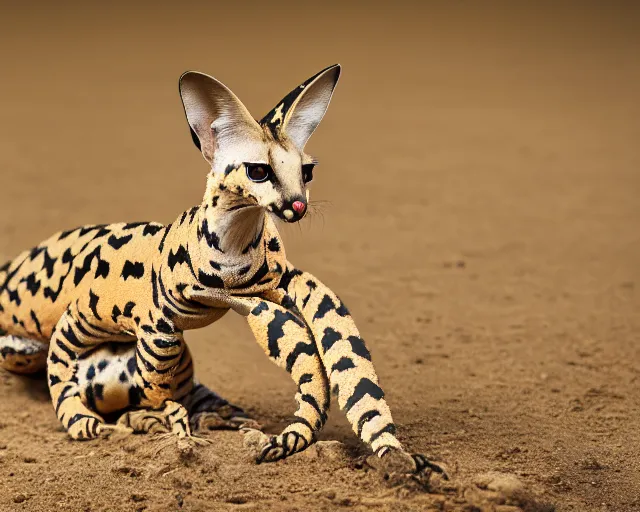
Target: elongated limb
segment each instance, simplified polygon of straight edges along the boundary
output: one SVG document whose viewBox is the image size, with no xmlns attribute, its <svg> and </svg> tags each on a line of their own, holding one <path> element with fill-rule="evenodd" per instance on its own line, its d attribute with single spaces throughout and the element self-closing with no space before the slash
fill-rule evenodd
<svg viewBox="0 0 640 512">
<path fill-rule="evenodd" d="M 26 374 L 34 373 L 45 368 L 46 366 L 48 347 L 45 343 L 27 338 L 10 335 L 0 335 L 0 367 L 15 373 Z"/>
<path fill-rule="evenodd" d="M 333 393 L 337 396 L 340 409 L 344 411 L 354 431 L 365 443 L 369 444 L 376 456 L 394 459 L 396 467 L 399 460 L 410 471 L 421 471 L 427 467 L 435 471 L 442 472 L 440 468 L 432 464 L 420 455 L 410 456 L 404 452 L 401 444 L 395 435 L 396 429 L 390 410 L 384 398 L 384 393 L 378 382 L 378 378 L 369 351 L 345 305 L 331 290 L 310 274 L 296 269 L 289 264 L 277 289 L 283 296 L 278 300 L 303 317 L 313 334 Z"/>
<path fill-rule="evenodd" d="M 105 334 L 95 330 L 76 312 L 75 308 L 70 307 L 57 324 L 52 334 L 49 350 L 47 367 L 49 388 L 54 407 L 58 418 L 72 438 L 78 440 L 95 438 L 99 435 L 104 422 L 101 416 L 87 407 L 83 402 L 81 396 L 81 389 L 78 383 L 78 361 L 96 346 L 105 340 Z"/>
<path fill-rule="evenodd" d="M 139 394 L 139 402 L 134 405 L 143 409 L 161 410 L 160 415 L 165 418 L 171 431 L 180 438 L 192 437 L 187 409 L 178 401 L 185 396 L 189 389 L 192 375 L 191 357 L 186 347 L 182 333 L 167 328 L 163 333 L 153 330 L 139 331 L 136 346 L 136 367 L 135 380 Z M 130 418 L 140 417 L 132 413 L 128 421 L 134 421 Z"/>
<path fill-rule="evenodd" d="M 289 373 L 298 386 L 296 397 L 298 408 L 294 415 L 295 421 L 286 427 L 279 436 L 265 437 L 260 443 L 257 463 L 276 461 L 303 450 L 316 440 L 316 435 L 326 421 L 329 404 L 328 386 L 317 349 L 305 323 L 292 312 L 275 303 L 265 300 L 254 301 L 250 314 L 246 317 L 257 341 L 272 361 Z"/>
</svg>

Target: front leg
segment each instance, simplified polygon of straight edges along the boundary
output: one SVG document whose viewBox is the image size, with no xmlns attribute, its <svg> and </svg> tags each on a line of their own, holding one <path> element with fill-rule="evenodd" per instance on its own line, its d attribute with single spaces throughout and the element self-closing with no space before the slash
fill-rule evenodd
<svg viewBox="0 0 640 512">
<path fill-rule="evenodd" d="M 177 388 L 180 380 L 175 377 L 184 373 L 191 365 L 190 357 L 182 333 L 174 330 L 168 321 L 163 320 L 157 324 L 163 332 L 153 329 L 141 330 L 138 334 L 138 340 L 136 344 L 136 370 L 135 378 L 136 386 L 139 392 L 139 402 L 131 405 L 157 410 L 163 409 L 163 414 L 172 432 L 181 438 L 192 437 L 187 409 L 173 398 L 180 392 Z"/>
<path fill-rule="evenodd" d="M 329 390 L 317 348 L 304 322 L 294 314 L 278 304 L 265 300 L 254 301 L 247 319 L 257 341 L 272 361 L 289 373 L 298 386 L 296 397 L 299 406 L 294 416 L 295 421 L 285 428 L 279 436 L 260 436 L 258 450 L 257 463 L 276 461 L 303 450 L 316 440 L 316 435 L 326 421 L 329 404 Z"/>
<path fill-rule="evenodd" d="M 296 269 L 289 264 L 276 291 L 283 295 L 281 301 L 288 301 L 290 309 L 300 313 L 312 331 L 333 393 L 337 396 L 340 409 L 344 411 L 354 431 L 365 443 L 369 444 L 376 455 L 389 461 L 396 468 L 404 466 L 407 472 L 413 471 L 420 472 L 427 468 L 433 471 L 442 472 L 439 467 L 431 463 L 421 455 L 408 455 L 395 435 L 396 427 L 387 404 L 368 350 L 353 320 L 344 304 L 330 289 L 310 274 Z"/>
</svg>

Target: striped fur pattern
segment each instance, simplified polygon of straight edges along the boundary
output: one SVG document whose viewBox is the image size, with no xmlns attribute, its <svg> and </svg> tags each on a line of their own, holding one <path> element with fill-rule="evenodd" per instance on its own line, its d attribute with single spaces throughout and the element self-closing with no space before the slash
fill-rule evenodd
<svg viewBox="0 0 640 512">
<path fill-rule="evenodd" d="M 59 420 L 73 439 L 92 439 L 117 427 L 105 421 L 104 415 L 121 414 L 118 426 L 130 430 L 171 433 L 186 439 L 194 438 L 192 431 L 207 428 L 241 428 L 248 420 L 244 412 L 195 381 L 192 359 L 183 332 L 212 324 L 230 310 L 245 316 L 257 341 L 271 360 L 290 374 L 297 386 L 297 408 L 292 423 L 278 436 L 267 437 L 258 454 L 257 462 L 278 460 L 309 447 L 327 420 L 331 389 L 358 436 L 383 458 L 390 452 L 400 455 L 411 470 L 422 470 L 426 463 L 405 453 L 395 434 L 396 429 L 368 351 L 344 303 L 316 277 L 298 269 L 288 261 L 275 221 L 296 222 L 305 216 L 314 159 L 304 151 L 305 144 L 324 115 L 339 76 L 340 66 L 331 66 L 290 92 L 261 122 L 256 122 L 228 88 L 210 76 L 190 71 L 181 77 L 180 90 L 193 139 L 211 168 L 202 204 L 185 211 L 170 225 L 146 222 L 86 226 L 58 233 L 0 268 L 0 366 L 17 373 L 30 373 L 46 368 L 52 401 Z"/>
</svg>

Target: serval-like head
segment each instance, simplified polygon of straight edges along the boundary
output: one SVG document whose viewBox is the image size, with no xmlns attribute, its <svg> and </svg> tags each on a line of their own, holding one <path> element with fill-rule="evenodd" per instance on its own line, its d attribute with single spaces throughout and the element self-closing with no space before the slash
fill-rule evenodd
<svg viewBox="0 0 640 512">
<path fill-rule="evenodd" d="M 230 89 L 214 78 L 198 72 L 185 72 L 180 79 L 180 92 L 193 140 L 211 167 L 205 201 L 214 201 L 221 189 L 234 197 L 228 209 L 240 209 L 246 207 L 263 207 L 287 222 L 295 222 L 303 218 L 307 210 L 309 195 L 307 187 L 313 177 L 314 159 L 304 151 L 305 145 L 325 114 L 340 74 L 340 65 L 334 65 L 323 70 L 297 87 L 286 96 L 259 122 L 254 120 L 246 108 Z"/>
</svg>

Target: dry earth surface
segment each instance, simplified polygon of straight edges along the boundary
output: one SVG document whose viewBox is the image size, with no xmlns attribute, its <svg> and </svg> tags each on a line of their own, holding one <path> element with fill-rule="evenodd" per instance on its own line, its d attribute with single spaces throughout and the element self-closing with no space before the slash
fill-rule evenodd
<svg viewBox="0 0 640 512">
<path fill-rule="evenodd" d="M 329 113 L 308 147 L 321 160 L 311 197 L 322 202 L 322 214 L 284 230 L 289 258 L 329 283 L 349 306 L 369 344 L 404 444 L 448 464 L 451 482 L 386 479 L 362 463 L 363 450 L 336 409 L 319 445 L 282 463 L 255 466 L 237 432 L 207 432 L 212 445 L 187 453 L 144 436 L 79 443 L 69 441 L 55 419 L 44 381 L 0 373 L 0 511 L 24 511 L 389 510 L 622 512 L 640 510 L 640 175 L 640 17 L 631 2 L 535 2 L 525 9 L 510 2 L 394 2 L 390 4 L 295 4 L 139 3 L 135 5 L 43 2 L 1 7 L 0 21 L 0 260 L 9 258 L 58 230 L 82 224 L 135 220 L 170 221 L 202 197 L 206 166 L 192 146 L 177 94 L 177 78 L 184 69 L 202 69 L 228 83 L 258 118 L 296 84 L 326 65 L 340 61 L 345 70 Z M 292 382 L 265 358 L 241 318 L 229 315 L 217 325 L 188 335 L 200 379 L 275 431 L 294 409 Z"/>
</svg>

